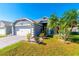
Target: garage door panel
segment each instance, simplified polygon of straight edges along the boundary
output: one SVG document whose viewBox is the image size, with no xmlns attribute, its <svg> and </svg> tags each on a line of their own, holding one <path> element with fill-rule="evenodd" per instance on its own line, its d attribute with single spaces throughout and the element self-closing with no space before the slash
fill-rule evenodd
<svg viewBox="0 0 79 59">
<path fill-rule="evenodd" d="M 25 36 L 29 33 L 31 33 L 31 29 L 30 28 L 28 29 L 20 29 L 15 33 L 20 36 Z"/>
</svg>

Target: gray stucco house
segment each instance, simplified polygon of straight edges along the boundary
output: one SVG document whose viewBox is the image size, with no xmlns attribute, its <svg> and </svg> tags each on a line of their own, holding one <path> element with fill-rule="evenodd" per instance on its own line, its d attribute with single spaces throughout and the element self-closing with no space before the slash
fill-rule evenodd
<svg viewBox="0 0 79 59">
<path fill-rule="evenodd" d="M 41 31 L 41 26 L 34 21 L 30 19 L 26 18 L 24 18 L 16 20 L 13 24 L 12 31 L 13 36 L 14 35 L 21 36 L 25 36 L 29 33 L 33 36 L 39 35 Z"/>
<path fill-rule="evenodd" d="M 0 21 L 0 36 L 2 36 L 7 35 L 12 33 L 12 23 L 7 21 Z"/>
</svg>

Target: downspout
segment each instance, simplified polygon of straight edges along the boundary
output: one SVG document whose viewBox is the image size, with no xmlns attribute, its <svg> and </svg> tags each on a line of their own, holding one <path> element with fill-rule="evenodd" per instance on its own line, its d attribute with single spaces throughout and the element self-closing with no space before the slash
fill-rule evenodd
<svg viewBox="0 0 79 59">
<path fill-rule="evenodd" d="M 13 23 L 12 26 L 12 35 L 15 35 L 15 23 Z"/>
</svg>

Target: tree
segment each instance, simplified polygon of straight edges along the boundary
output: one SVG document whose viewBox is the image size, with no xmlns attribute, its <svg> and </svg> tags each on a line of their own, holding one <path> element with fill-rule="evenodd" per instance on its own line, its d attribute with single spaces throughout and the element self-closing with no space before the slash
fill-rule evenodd
<svg viewBox="0 0 79 59">
<path fill-rule="evenodd" d="M 47 27 L 48 28 L 53 29 L 51 28 L 55 28 L 56 25 L 58 20 L 57 16 L 54 14 L 52 14 L 48 20 Z"/>
<path fill-rule="evenodd" d="M 49 34 L 51 33 L 52 36 L 53 33 L 53 29 L 55 29 L 58 23 L 58 17 L 54 14 L 52 14 L 48 20 L 47 26 Z M 54 31 L 55 33 L 55 30 Z"/>
<path fill-rule="evenodd" d="M 76 9 L 71 9 L 73 10 L 70 10 L 64 13 L 63 17 L 61 19 L 61 23 L 60 21 L 61 25 L 62 26 L 60 26 L 62 30 L 64 30 L 67 35 L 69 34 L 68 30 L 66 30 L 70 27 L 72 30 L 73 26 L 76 26 L 77 24 L 77 22 L 78 14 Z"/>
<path fill-rule="evenodd" d="M 73 26 L 73 22 L 76 22 L 77 20 L 78 14 L 76 9 L 71 9 L 73 10 L 70 10 L 64 13 L 64 14 L 63 18 L 66 24 L 65 23 L 65 27 L 70 27 L 68 26 L 72 27 Z"/>
</svg>

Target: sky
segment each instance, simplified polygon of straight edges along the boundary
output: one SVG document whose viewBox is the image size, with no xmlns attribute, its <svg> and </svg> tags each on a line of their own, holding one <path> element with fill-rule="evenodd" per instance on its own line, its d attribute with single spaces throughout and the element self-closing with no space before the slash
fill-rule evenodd
<svg viewBox="0 0 79 59">
<path fill-rule="evenodd" d="M 29 18 L 33 20 L 36 20 L 45 16 L 50 17 L 51 14 L 55 14 L 59 17 L 61 17 L 65 11 L 72 9 L 79 9 L 79 4 L 77 3 L 0 3 L 0 20 L 10 21 L 14 21 L 20 18 Z"/>
</svg>

